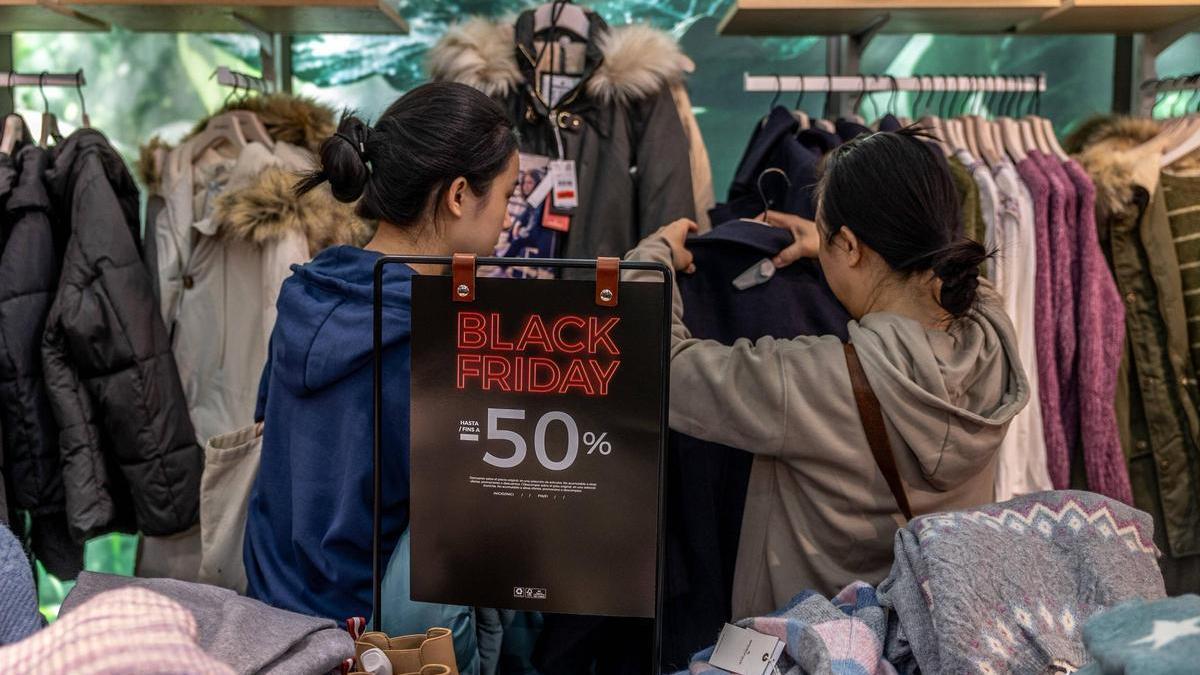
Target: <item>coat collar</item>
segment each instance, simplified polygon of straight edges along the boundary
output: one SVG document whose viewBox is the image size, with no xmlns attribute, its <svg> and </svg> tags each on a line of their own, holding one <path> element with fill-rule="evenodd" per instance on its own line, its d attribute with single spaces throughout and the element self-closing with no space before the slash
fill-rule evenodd
<svg viewBox="0 0 1200 675">
<path fill-rule="evenodd" d="M 595 13 L 589 12 L 592 26 L 587 56 L 588 70 L 584 87 L 588 96 L 604 106 L 611 103 L 625 105 L 648 98 L 667 86 L 681 82 L 694 67 L 670 35 L 646 25 L 636 24 L 611 28 Z M 460 82 L 474 87 L 493 97 L 505 97 L 515 93 L 529 82 L 532 77 L 528 59 L 521 54 L 520 44 L 532 52 L 532 12 L 525 12 L 514 22 L 494 22 L 480 18 L 473 18 L 450 28 L 428 53 L 427 64 L 431 77 L 436 80 Z"/>
</svg>

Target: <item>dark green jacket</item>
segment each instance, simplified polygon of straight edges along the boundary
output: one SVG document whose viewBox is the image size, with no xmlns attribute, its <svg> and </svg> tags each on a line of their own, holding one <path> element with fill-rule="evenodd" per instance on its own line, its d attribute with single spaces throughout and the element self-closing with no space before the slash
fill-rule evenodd
<svg viewBox="0 0 1200 675">
<path fill-rule="evenodd" d="M 1158 169 L 1160 154 L 1137 148 L 1142 139 L 1117 135 L 1089 147 L 1080 158 L 1097 183 L 1097 223 L 1100 239 L 1126 307 L 1126 345 L 1118 381 L 1116 412 L 1137 506 L 1155 516 L 1157 543 L 1169 557 L 1200 555 L 1200 417 L 1196 412 L 1200 397 L 1189 346 L 1187 316 L 1179 266 Z"/>
</svg>

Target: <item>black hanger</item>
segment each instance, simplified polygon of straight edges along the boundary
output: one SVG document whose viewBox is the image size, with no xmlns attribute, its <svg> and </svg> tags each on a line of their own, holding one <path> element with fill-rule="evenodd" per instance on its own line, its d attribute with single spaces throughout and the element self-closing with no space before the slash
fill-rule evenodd
<svg viewBox="0 0 1200 675">
<path fill-rule="evenodd" d="M 774 109 L 780 98 L 782 93 L 782 82 L 780 74 L 774 74 L 774 79 L 775 77 L 777 87 L 774 95 L 769 105 L 768 112 Z"/>
<path fill-rule="evenodd" d="M 82 89 L 83 79 L 83 70 L 81 69 L 76 72 L 76 80 L 75 85 L 81 109 L 81 115 L 82 127 L 87 128 L 91 126 L 89 116 L 86 109 L 86 105 Z"/>
<path fill-rule="evenodd" d="M 62 138 L 58 125 L 56 116 L 50 112 L 49 105 L 44 89 L 44 83 L 49 72 L 43 71 L 39 76 L 39 91 L 43 100 L 44 110 L 42 117 L 39 145 L 45 147 L 49 139 L 53 139 L 56 143 L 61 142 Z"/>
<path fill-rule="evenodd" d="M 770 174 L 777 174 L 782 177 L 789 191 L 790 191 L 792 183 L 786 172 L 779 168 L 775 167 L 771 167 L 762 171 L 759 175 L 756 181 L 756 185 L 760 199 L 763 205 L 764 220 L 766 218 L 766 214 L 772 207 L 771 201 L 767 198 L 763 188 L 762 182 L 765 177 Z"/>
<path fill-rule="evenodd" d="M 899 90 L 898 79 L 893 75 L 886 75 L 890 80 L 892 85 L 888 103 L 888 114 L 896 115 L 895 114 Z"/>
</svg>

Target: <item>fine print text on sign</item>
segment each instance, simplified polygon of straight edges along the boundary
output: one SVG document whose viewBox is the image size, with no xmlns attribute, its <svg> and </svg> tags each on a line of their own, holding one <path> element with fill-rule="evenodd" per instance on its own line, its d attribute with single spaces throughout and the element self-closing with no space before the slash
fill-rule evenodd
<svg viewBox="0 0 1200 675">
<path fill-rule="evenodd" d="M 452 303 L 449 277 L 416 276 L 413 283 L 411 498 L 412 592 L 413 600 L 536 611 L 650 618 L 654 616 L 658 528 L 658 483 L 663 431 L 662 402 L 663 291 L 658 283 L 622 283 L 618 308 L 597 306 L 594 281 L 477 279 L 475 302 Z"/>
</svg>

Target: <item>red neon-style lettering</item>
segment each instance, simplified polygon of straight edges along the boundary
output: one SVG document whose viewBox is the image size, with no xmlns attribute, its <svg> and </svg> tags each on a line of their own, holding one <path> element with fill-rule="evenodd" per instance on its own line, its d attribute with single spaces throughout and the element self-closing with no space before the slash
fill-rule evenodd
<svg viewBox="0 0 1200 675">
<path fill-rule="evenodd" d="M 482 356 L 475 354 L 459 354 L 457 366 L 457 388 L 461 390 L 466 388 L 466 382 L 469 377 L 475 377 L 482 378 L 482 366 L 481 368 Z"/>
<path fill-rule="evenodd" d="M 548 353 L 553 351 L 553 345 L 541 317 L 537 315 L 534 315 L 529 317 L 516 344 L 516 350 L 522 352 L 527 351 L 530 345 L 536 344 L 541 346 L 544 351 Z"/>
<path fill-rule="evenodd" d="M 512 342 L 504 341 L 501 337 L 501 315 L 498 313 L 492 313 L 490 319 L 491 345 L 491 349 L 498 351 L 512 351 L 514 347 Z"/>
<path fill-rule="evenodd" d="M 529 375 L 528 388 L 529 393 L 549 393 L 554 391 L 561 378 L 561 371 L 553 360 L 542 357 L 529 357 L 528 362 Z M 539 377 L 539 373 L 544 373 L 545 377 Z"/>
<path fill-rule="evenodd" d="M 559 391 L 560 394 L 565 394 L 569 392 L 571 388 L 578 388 L 585 394 L 589 396 L 595 396 L 595 391 L 588 378 L 586 370 L 583 365 L 582 361 L 578 359 L 573 359 L 570 363 L 564 376 Z"/>
<path fill-rule="evenodd" d="M 594 360 L 589 360 L 588 362 L 598 386 L 600 396 L 607 396 L 611 380 L 617 371 L 620 365 L 620 360 L 611 361 L 607 368 L 603 368 Z"/>
<path fill-rule="evenodd" d="M 490 391 L 494 382 L 501 391 L 510 392 L 511 388 L 508 380 L 512 373 L 512 364 L 506 357 L 498 356 L 483 356 L 483 363 L 482 390 Z"/>
<path fill-rule="evenodd" d="M 487 343 L 487 336 L 485 330 L 487 323 L 485 316 L 477 312 L 460 312 L 458 316 L 458 349 L 463 350 L 476 350 L 483 349 Z"/>
<path fill-rule="evenodd" d="M 556 349 L 565 353 L 577 353 L 583 351 L 586 346 L 584 341 L 585 329 L 587 324 L 583 318 L 569 315 L 559 318 L 554 324 L 551 331 Z M 578 341 L 570 342 L 563 336 L 569 326 L 577 327 L 583 333 Z"/>
<path fill-rule="evenodd" d="M 620 321 L 620 317 L 609 317 L 602 325 L 597 317 L 590 317 L 589 322 L 588 351 L 592 354 L 598 354 L 602 345 L 612 356 L 619 356 L 620 352 L 612 338 L 610 333 Z"/>
</svg>

